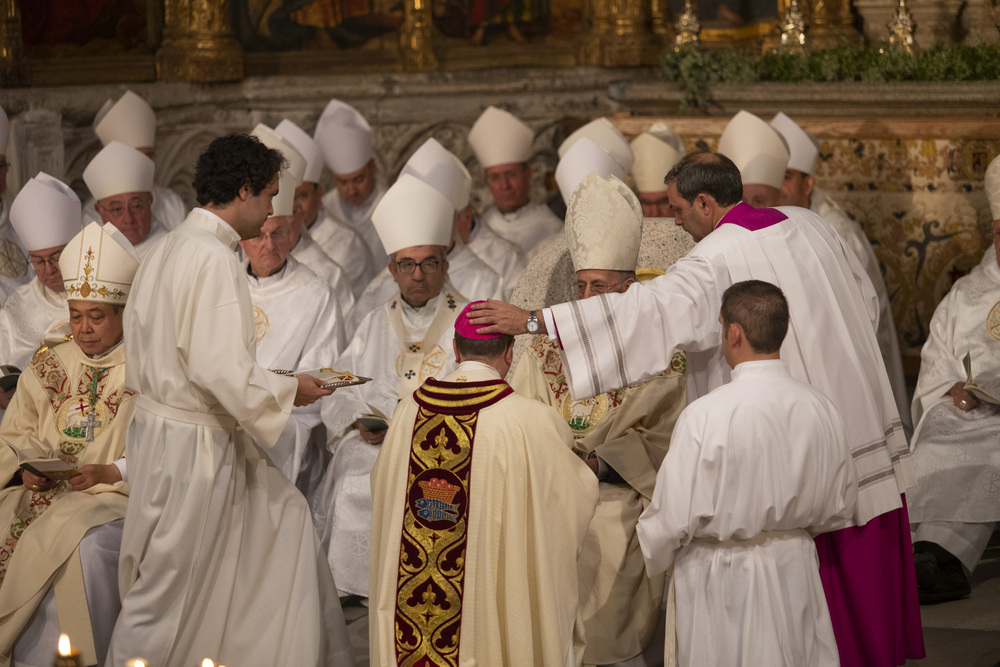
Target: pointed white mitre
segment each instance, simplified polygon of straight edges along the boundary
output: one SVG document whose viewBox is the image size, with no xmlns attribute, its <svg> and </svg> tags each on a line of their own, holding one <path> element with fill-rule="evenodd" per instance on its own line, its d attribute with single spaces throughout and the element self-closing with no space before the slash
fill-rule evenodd
<svg viewBox="0 0 1000 667">
<path fill-rule="evenodd" d="M 152 148 L 155 143 L 156 121 L 154 110 L 145 100 L 130 90 L 126 91 L 118 101 L 107 100 L 97 114 L 94 121 L 94 131 L 104 146 L 113 141 L 118 141 L 134 148 Z"/>
<path fill-rule="evenodd" d="M 325 108 L 317 124 L 314 137 L 321 149 L 328 167 L 336 174 L 348 174 L 356 172 L 363 168 L 373 158 L 372 133 L 371 126 L 361 113 L 352 106 L 339 100 L 332 99 Z"/>
<path fill-rule="evenodd" d="M 37 176 L 29 180 L 18 194 L 11 206 L 9 218 L 25 249 L 29 252 L 61 246 L 69 242 L 81 229 L 82 206 L 79 198 L 69 186 L 48 174 L 40 171 Z"/>
<path fill-rule="evenodd" d="M 719 140 L 718 151 L 731 159 L 740 171 L 743 185 L 759 184 L 768 185 L 780 190 L 788 163 L 789 152 L 781 135 L 774 129 L 760 118 L 748 112 L 741 110 L 728 123 Z"/>
<path fill-rule="evenodd" d="M 106 146 L 92 159 L 83 173 L 83 178 L 94 199 L 98 201 L 120 194 L 138 192 L 152 192 L 155 166 L 150 158 L 137 150 L 117 141 L 113 141 Z"/>
<path fill-rule="evenodd" d="M 589 138 L 583 136 L 570 148 L 560 160 L 555 171 L 555 179 L 565 202 L 569 201 L 577 187 L 590 172 L 596 172 L 602 179 L 612 175 L 624 180 L 625 170 L 619 162 L 608 152 Z"/>
<path fill-rule="evenodd" d="M 481 165 L 485 169 L 498 165 L 527 162 L 530 158 L 534 134 L 531 128 L 509 112 L 490 106 L 481 114 L 468 133 L 468 141 Z"/>
<path fill-rule="evenodd" d="M 988 199 L 993 220 L 1000 220 L 1000 154 L 992 160 L 985 173 L 984 186 Z"/>
<path fill-rule="evenodd" d="M 67 244 L 60 256 L 59 263 L 67 299 L 123 305 L 126 301 L 140 260 L 132 244 L 110 223 L 103 225 L 92 221 Z"/>
<path fill-rule="evenodd" d="M 657 122 L 644 132 L 638 135 L 630 144 L 635 159 L 632 168 L 632 173 L 638 192 L 661 192 L 666 190 L 664 179 L 669 170 L 684 156 L 682 140 L 665 124 Z"/>
<path fill-rule="evenodd" d="M 469 204 L 472 179 L 464 164 L 453 154 L 432 137 L 422 144 L 406 163 L 399 175 L 411 174 L 433 187 L 451 201 L 456 211 L 464 210 Z"/>
<path fill-rule="evenodd" d="M 428 245 L 450 246 L 455 208 L 451 201 L 433 187 L 411 174 L 404 174 L 389 188 L 372 213 L 372 221 L 387 254 L 391 254 L 405 248 Z"/>
<path fill-rule="evenodd" d="M 779 132 L 786 143 L 790 153 L 787 168 L 796 170 L 809 175 L 814 175 L 819 154 L 819 146 L 815 138 L 800 127 L 789 117 L 782 112 L 778 112 L 772 120 L 770 126 Z"/>
<path fill-rule="evenodd" d="M 313 183 L 319 183 L 324 163 L 324 157 L 318 143 L 296 124 L 288 119 L 284 119 L 273 129 L 295 148 L 295 150 L 305 159 L 305 166 L 302 181 Z"/>
<path fill-rule="evenodd" d="M 629 143 L 622 133 L 609 121 L 605 118 L 599 118 L 579 128 L 563 141 L 558 150 L 559 157 L 563 158 L 576 142 L 583 138 L 588 138 L 602 148 L 616 159 L 626 173 L 630 170 L 634 161 L 634 157 Z"/>
<path fill-rule="evenodd" d="M 614 176 L 603 178 L 591 171 L 580 183 L 568 204 L 565 230 L 567 243 L 575 271 L 589 269 L 627 271 L 634 271 L 637 265 L 643 221 L 641 205 L 632 191 L 619 179 Z"/>
<path fill-rule="evenodd" d="M 7 148 L 9 140 L 9 130 L 10 126 L 8 116 L 1 106 L 0 109 L 0 155 L 6 155 Z"/>
<path fill-rule="evenodd" d="M 279 174 L 279 190 L 272 200 L 272 217 L 292 216 L 296 189 L 301 185 L 306 166 L 306 160 L 298 150 L 288 141 L 274 130 L 263 124 L 258 124 L 250 134 L 256 137 L 267 147 L 281 152 L 288 164 L 288 168 L 282 170 Z"/>
</svg>

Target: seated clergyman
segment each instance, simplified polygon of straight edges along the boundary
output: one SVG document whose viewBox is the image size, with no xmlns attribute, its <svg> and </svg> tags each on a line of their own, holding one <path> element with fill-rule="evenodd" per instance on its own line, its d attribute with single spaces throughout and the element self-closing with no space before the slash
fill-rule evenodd
<svg viewBox="0 0 1000 667">
<path fill-rule="evenodd" d="M 12 446 L 0 446 L 0 477 L 8 486 L 0 494 L 0 521 L 5 535 L 0 551 L 0 646 L 13 647 L 14 664 L 48 664 L 60 631 L 70 633 L 86 664 L 102 663 L 118 611 L 117 561 L 128 490 L 123 480 L 125 435 L 131 407 L 130 392 L 125 389 L 123 310 L 139 260 L 132 246 L 115 227 L 91 223 L 65 247 L 59 261 L 69 301 L 69 321 L 74 340 L 40 350 L 22 375 L 0 429 L 0 436 Z M 56 459 L 78 469 L 78 474 L 60 482 L 19 469 L 19 459 Z M 85 591 L 86 605 L 76 602 Z"/>
</svg>

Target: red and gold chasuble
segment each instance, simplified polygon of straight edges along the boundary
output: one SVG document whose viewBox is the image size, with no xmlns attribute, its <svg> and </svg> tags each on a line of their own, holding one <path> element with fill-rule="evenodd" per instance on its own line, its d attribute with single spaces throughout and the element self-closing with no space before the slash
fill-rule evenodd
<svg viewBox="0 0 1000 667">
<path fill-rule="evenodd" d="M 411 444 L 398 572 L 395 621 L 396 663 L 409 667 L 449 667 L 458 665 L 467 539 L 467 521 L 472 490 L 471 485 L 472 457 L 479 411 L 498 402 L 513 391 L 503 380 L 464 383 L 442 382 L 431 378 L 413 394 L 418 407 Z"/>
</svg>

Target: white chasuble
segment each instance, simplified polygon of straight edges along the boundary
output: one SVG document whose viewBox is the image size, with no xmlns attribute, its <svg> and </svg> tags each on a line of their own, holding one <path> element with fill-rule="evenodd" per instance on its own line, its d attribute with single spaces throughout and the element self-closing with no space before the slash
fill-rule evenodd
<svg viewBox="0 0 1000 667">
<path fill-rule="evenodd" d="M 0 363 L 14 365 L 23 370 L 41 345 L 42 338 L 52 330 L 68 323 L 69 313 L 65 292 L 55 292 L 46 287 L 35 277 L 27 284 L 20 287 L 8 298 L 0 312 Z"/>
<path fill-rule="evenodd" d="M 524 256 L 516 245 L 502 238 L 481 220 L 477 218 L 471 231 L 467 245 L 472 252 L 502 277 L 505 293 L 501 300 L 508 301 L 527 263 Z"/>
<path fill-rule="evenodd" d="M 96 485 L 84 491 L 73 491 L 68 482 L 61 482 L 46 492 L 34 492 L 21 485 L 0 490 L 0 635 L 0 665 L 9 665 L 10 651 L 43 600 L 57 575 L 56 601 L 63 626 L 90 631 L 91 623 L 86 604 L 64 602 L 60 586 L 70 591 L 83 585 L 76 548 L 89 529 L 125 517 L 128 489 L 124 483 Z M 0 429 L 0 437 L 19 449 L 24 458 L 59 458 L 78 467 L 91 464 L 111 464 L 122 456 L 125 448 L 125 434 L 131 410 L 130 392 L 125 389 L 125 348 L 119 345 L 100 357 L 90 358 L 72 341 L 42 351 L 23 372 Z M 6 484 L 18 469 L 17 458 L 5 444 L 0 451 L 0 477 Z M 74 635 L 74 646 L 87 647 L 86 664 L 97 662 L 92 637 Z M 74 576 L 78 581 L 72 584 L 65 578 Z"/>
<path fill-rule="evenodd" d="M 9 206 L 0 198 L 0 303 L 4 302 L 17 288 L 29 282 L 34 276 L 34 270 L 30 263 L 27 252 L 9 221 Z"/>
<path fill-rule="evenodd" d="M 686 405 L 685 372 L 686 364 L 683 353 L 676 352 L 670 367 L 647 382 L 576 401 L 569 392 L 557 344 L 546 336 L 535 337 L 516 369 L 510 384 L 519 394 L 540 401 L 558 410 L 574 435 L 574 450 L 584 459 L 595 454 L 618 475 L 617 481 L 599 483 L 600 498 L 579 559 L 580 614 L 586 631 L 587 647 L 583 662 L 588 666 L 621 663 L 642 653 L 656 631 L 664 586 L 663 575 L 648 577 L 636 534 L 636 522 L 652 496 L 657 472 L 668 448 L 676 419 Z"/>
<path fill-rule="evenodd" d="M 131 494 L 122 539 L 120 578 L 122 610 L 115 628 L 107 664 L 117 666 L 138 655 L 161 667 L 190 666 L 209 656 L 218 663 L 240 665 L 350 665 L 351 652 L 335 586 L 322 553 L 304 498 L 249 437 L 271 446 L 287 422 L 296 389 L 295 379 L 272 374 L 256 362 L 254 319 L 244 269 L 234 252 L 240 235 L 211 212 L 198 208 L 175 230 L 161 240 L 136 275 L 124 316 L 127 346 L 126 386 L 136 393 L 134 414 L 127 437 L 126 453 Z"/>
<path fill-rule="evenodd" d="M 857 494 L 856 479 L 841 418 L 832 402 L 812 387 L 791 377 L 782 360 L 742 362 L 732 373 L 732 382 L 691 403 L 678 419 L 669 450 L 659 470 L 652 502 L 640 518 L 637 530 L 649 573 L 656 574 L 674 568 L 671 582 L 676 606 L 676 629 L 667 627 L 665 664 L 672 664 L 671 643 L 676 636 L 676 664 L 687 667 L 760 666 L 806 667 L 839 665 L 839 658 L 812 535 L 846 526 L 853 514 Z"/>
<path fill-rule="evenodd" d="M 446 286 L 441 293 L 419 309 L 408 306 L 399 293 L 362 321 L 348 347 L 335 363 L 335 368 L 374 379 L 367 384 L 339 389 L 323 401 L 322 413 L 333 458 L 311 503 L 317 525 L 341 594 L 368 595 L 369 554 L 372 503 L 370 474 L 380 448 L 366 442 L 353 426 L 358 417 L 375 409 L 390 418 L 401 396 L 407 395 L 430 377 L 441 378 L 456 366 L 452 347 L 454 319 L 467 302 Z"/>
<path fill-rule="evenodd" d="M 346 273 L 352 289 L 353 299 L 357 299 L 377 272 L 387 265 L 375 266 L 367 245 L 360 235 L 351 227 L 335 219 L 324 211 L 320 210 L 318 219 L 309 229 L 303 227 L 300 233 L 303 237 L 307 236 Z"/>
<path fill-rule="evenodd" d="M 918 479 L 917 486 L 906 494 L 911 524 L 929 521 L 949 521 L 980 523 L 1000 520 L 1000 406 L 984 400 L 979 407 L 966 412 L 957 408 L 948 392 L 956 382 L 965 382 L 966 376 L 962 361 L 966 354 L 970 356 L 974 382 L 992 395 L 1000 397 L 1000 273 L 995 248 L 990 248 L 970 274 L 958 280 L 936 309 L 930 324 L 928 338 L 921 352 L 921 366 L 913 402 L 913 414 L 918 423 L 913 442 L 913 461 Z"/>
<path fill-rule="evenodd" d="M 337 299 L 330 286 L 289 255 L 283 268 L 273 275 L 260 279 L 246 272 L 254 318 L 258 363 L 267 369 L 297 371 L 329 367 L 344 347 L 343 322 Z M 294 484 L 297 480 L 299 473 L 311 454 L 309 447 L 315 429 L 320 431 L 320 402 L 310 406 L 294 407 L 289 420 L 277 441 L 267 452 L 271 459 Z"/>
<path fill-rule="evenodd" d="M 339 192 L 335 187 L 323 196 L 323 207 L 331 217 L 353 229 L 363 240 L 371 256 L 373 269 L 376 271 L 388 265 L 388 257 L 371 220 L 371 216 L 386 191 L 385 183 L 380 176 L 376 176 L 376 182 L 372 192 L 364 203 L 359 206 L 353 206 L 344 201 Z M 329 226 L 320 227 L 314 226 L 310 230 L 314 238 L 325 250 L 330 243 L 334 242 L 326 234 L 333 229 Z"/>
<path fill-rule="evenodd" d="M 572 453 L 569 429 L 556 411 L 540 402 L 511 393 L 494 368 L 473 361 L 463 363 L 441 381 L 429 381 L 398 405 L 371 477 L 374 500 L 370 616 L 371 664 L 376 665 L 415 664 L 421 659 L 438 666 L 479 665 L 579 666 L 584 645 L 575 619 L 578 601 L 576 560 L 597 502 L 597 481 L 590 469 Z"/>
<path fill-rule="evenodd" d="M 879 262 L 867 237 L 859 224 L 854 220 L 821 189 L 815 188 L 811 196 L 810 208 L 832 226 L 854 252 L 871 281 L 878 297 L 879 317 L 876 335 L 905 434 L 909 437 L 913 430 L 907 390 L 891 303 L 880 268 Z"/>
<path fill-rule="evenodd" d="M 501 213 L 495 205 L 487 209 L 482 215 L 482 221 L 487 225 L 499 236 L 515 245 L 528 258 L 537 245 L 554 234 L 563 232 L 563 222 L 543 203 L 530 203 L 510 213 Z"/>
<path fill-rule="evenodd" d="M 721 220 L 718 226 L 664 274 L 641 286 L 633 285 L 626 293 L 602 295 L 553 307 L 551 313 L 563 352 L 567 380 L 574 396 L 582 398 L 646 380 L 661 369 L 668 367 L 676 347 L 687 354 L 688 399 L 696 398 L 729 381 L 730 372 L 721 352 L 720 304 L 723 291 L 735 282 L 757 278 L 780 286 L 788 301 L 792 320 L 780 352 L 793 377 L 809 383 L 831 398 L 844 418 L 857 469 L 860 490 L 855 521 L 859 526 L 882 514 L 901 507 L 901 495 L 914 481 L 910 456 L 875 335 L 879 305 L 871 283 L 854 254 L 830 226 L 812 212 L 796 207 L 757 210 L 740 203 Z"/>
</svg>

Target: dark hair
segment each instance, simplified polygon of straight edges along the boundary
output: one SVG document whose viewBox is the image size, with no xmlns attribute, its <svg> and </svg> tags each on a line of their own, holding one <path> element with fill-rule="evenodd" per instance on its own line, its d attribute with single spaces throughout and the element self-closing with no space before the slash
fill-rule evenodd
<svg viewBox="0 0 1000 667">
<path fill-rule="evenodd" d="M 665 185 L 675 181 L 679 195 L 691 204 L 700 193 L 711 195 L 720 206 L 733 206 L 743 200 L 743 185 L 739 170 L 731 159 L 720 153 L 713 153 L 706 151 L 697 151 L 686 155 L 670 169 L 664 180 Z"/>
<path fill-rule="evenodd" d="M 513 341 L 513 336 L 506 334 L 502 334 L 496 338 L 483 340 L 467 338 L 456 332 L 454 336 L 458 352 L 465 358 L 471 358 L 485 360 L 495 359 L 503 356 L 509 346 Z"/>
<path fill-rule="evenodd" d="M 287 168 L 287 163 L 280 151 L 268 147 L 254 136 L 243 134 L 230 134 L 212 141 L 198 159 L 193 183 L 198 204 L 204 206 L 212 204 L 222 206 L 236 200 L 243 185 L 249 185 L 254 196 L 259 195 L 281 169 Z"/>
<path fill-rule="evenodd" d="M 729 324 L 735 323 L 740 325 L 754 352 L 760 354 L 771 354 L 778 351 L 786 335 L 789 323 L 789 313 L 787 301 L 781 289 L 770 283 L 758 280 L 748 280 L 732 284 L 722 295 L 721 315 L 724 327 L 728 328 Z"/>
</svg>

